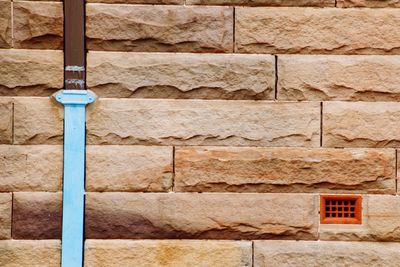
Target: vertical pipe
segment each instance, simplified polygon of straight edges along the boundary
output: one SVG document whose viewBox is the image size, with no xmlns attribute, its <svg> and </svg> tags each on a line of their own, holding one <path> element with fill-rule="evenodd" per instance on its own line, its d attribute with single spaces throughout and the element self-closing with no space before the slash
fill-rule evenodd
<svg viewBox="0 0 400 267">
<path fill-rule="evenodd" d="M 81 105 L 69 104 L 64 107 L 64 161 L 63 201 L 62 246 L 62 266 L 82 266 L 83 251 L 82 253 L 83 235 L 83 231 L 84 189 L 84 179 L 83 175 L 84 171 L 85 154 L 84 150 L 85 144 L 85 106 Z"/>
<path fill-rule="evenodd" d="M 83 265 L 83 253 L 84 207 L 84 188 L 85 184 L 84 180 L 85 170 L 85 129 L 86 105 L 95 100 L 95 95 L 91 92 L 85 90 L 85 36 L 85 0 L 64 0 L 64 87 L 66 90 L 59 91 L 55 96 L 56 100 L 64 105 L 64 166 L 63 189 L 63 204 L 62 237 L 61 267 L 77 267 Z"/>
<path fill-rule="evenodd" d="M 65 58 L 64 62 L 65 66 L 64 72 L 65 80 L 65 89 L 85 89 L 85 23 L 85 0 L 64 0 L 64 52 Z"/>
<path fill-rule="evenodd" d="M 64 105 L 64 164 L 63 187 L 63 205 L 62 228 L 62 249 L 61 266 L 66 267 L 81 267 L 83 263 L 83 239 L 84 223 L 85 165 L 85 132 L 86 110 L 86 105 L 95 101 L 95 94 L 87 90 L 61 90 L 55 94 L 56 100 Z"/>
</svg>

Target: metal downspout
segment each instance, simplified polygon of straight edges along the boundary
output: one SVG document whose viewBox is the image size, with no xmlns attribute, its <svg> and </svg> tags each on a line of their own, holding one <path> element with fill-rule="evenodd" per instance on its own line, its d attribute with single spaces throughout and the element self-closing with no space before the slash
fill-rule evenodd
<svg viewBox="0 0 400 267">
<path fill-rule="evenodd" d="M 95 94 L 87 90 L 61 90 L 54 95 L 54 98 L 60 103 L 64 105 L 64 162 L 63 185 L 63 204 L 62 227 L 62 241 L 61 266 L 66 267 L 79 267 L 83 265 L 84 233 L 84 212 L 85 190 L 85 139 L 86 105 L 95 101 Z"/>
<path fill-rule="evenodd" d="M 65 90 L 58 91 L 53 97 L 60 103 L 64 105 L 64 162 L 63 185 L 63 202 L 61 254 L 61 267 L 79 267 L 83 266 L 84 247 L 84 217 L 85 185 L 85 134 L 86 112 L 86 105 L 95 101 L 95 94 L 85 89 L 86 73 L 85 28 L 85 0 L 64 0 L 63 4 L 64 8 L 64 86 Z"/>
</svg>

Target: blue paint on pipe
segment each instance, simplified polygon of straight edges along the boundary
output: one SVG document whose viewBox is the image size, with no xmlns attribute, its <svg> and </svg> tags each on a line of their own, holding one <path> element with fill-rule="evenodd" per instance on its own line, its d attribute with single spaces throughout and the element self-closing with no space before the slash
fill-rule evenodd
<svg viewBox="0 0 400 267">
<path fill-rule="evenodd" d="M 66 267 L 81 267 L 83 264 L 83 243 L 84 219 L 85 169 L 85 133 L 86 111 L 86 105 L 93 102 L 96 98 L 95 94 L 87 90 L 61 90 L 55 94 L 55 99 L 64 105 L 64 164 L 63 187 L 63 204 L 62 227 L 62 239 L 61 266 Z"/>
</svg>

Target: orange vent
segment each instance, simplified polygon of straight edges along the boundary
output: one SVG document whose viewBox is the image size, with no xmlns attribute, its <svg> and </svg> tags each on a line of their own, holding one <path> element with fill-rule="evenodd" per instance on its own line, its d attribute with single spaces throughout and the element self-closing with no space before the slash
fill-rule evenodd
<svg viewBox="0 0 400 267">
<path fill-rule="evenodd" d="M 320 201 L 320 207 L 321 205 L 320 214 L 320 220 L 321 224 L 362 224 L 362 196 L 338 195 L 330 195 L 328 196 L 321 196 Z"/>
</svg>

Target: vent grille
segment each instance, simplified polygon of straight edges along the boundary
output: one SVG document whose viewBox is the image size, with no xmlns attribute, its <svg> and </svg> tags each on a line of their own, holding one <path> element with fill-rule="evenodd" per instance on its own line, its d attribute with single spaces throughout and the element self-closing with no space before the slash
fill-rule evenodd
<svg viewBox="0 0 400 267">
<path fill-rule="evenodd" d="M 322 224 L 362 224 L 362 196 L 340 195 L 334 195 L 332 196 L 321 196 L 321 200 L 320 219 Z"/>
</svg>

